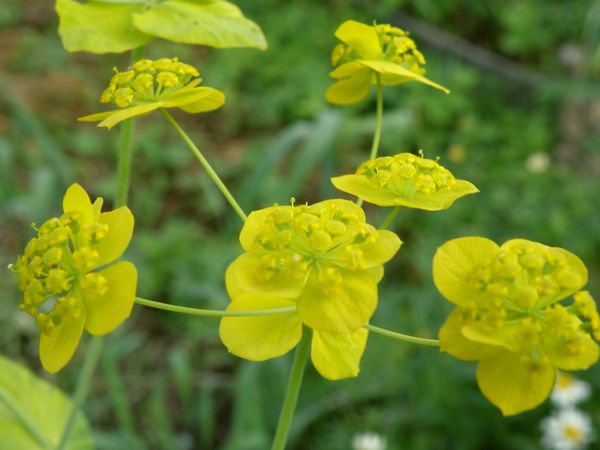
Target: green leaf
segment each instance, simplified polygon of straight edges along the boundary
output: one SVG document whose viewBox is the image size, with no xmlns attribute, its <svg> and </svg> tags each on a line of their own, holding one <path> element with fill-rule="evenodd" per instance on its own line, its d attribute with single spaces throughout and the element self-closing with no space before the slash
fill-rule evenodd
<svg viewBox="0 0 600 450">
<path fill-rule="evenodd" d="M 71 409 L 71 401 L 59 390 L 47 382 L 39 378 L 25 368 L 0 355 L 0 450 L 46 450 L 57 447 L 61 438 L 63 430 Z M 80 412 L 76 417 L 70 438 L 64 450 L 83 450 L 92 449 L 92 439 L 88 423 L 84 415 Z"/>
<path fill-rule="evenodd" d="M 169 40 L 183 43 L 204 45 L 221 48 L 240 47 L 253 47 L 265 50 L 267 46 L 265 38 L 259 26 L 245 17 L 237 6 L 225 1 L 203 2 L 197 2 L 182 0 L 170 0 L 149 6 L 144 11 L 133 14 L 133 23 L 140 30 L 146 33 Z"/>
<path fill-rule="evenodd" d="M 84 51 L 95 53 L 120 53 L 144 45 L 155 38 L 135 28 L 132 23 L 132 13 L 141 7 L 138 3 L 126 4 L 95 2 L 81 3 L 74 0 L 56 0 L 56 10 L 60 18 L 59 31 L 64 46 L 69 52 Z"/>
</svg>

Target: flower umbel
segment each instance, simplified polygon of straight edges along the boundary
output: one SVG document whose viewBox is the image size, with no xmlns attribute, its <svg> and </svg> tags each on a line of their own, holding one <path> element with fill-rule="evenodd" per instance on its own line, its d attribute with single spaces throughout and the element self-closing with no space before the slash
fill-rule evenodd
<svg viewBox="0 0 600 450">
<path fill-rule="evenodd" d="M 240 242 L 246 251 L 229 266 L 226 275 L 226 284 L 231 301 L 228 311 L 253 310 L 297 306 L 297 311 L 275 316 L 241 317 L 226 317 L 221 320 L 220 337 L 231 353 L 250 360 L 264 360 L 283 355 L 293 348 L 301 338 L 303 324 L 314 329 L 311 352 L 313 364 L 325 378 L 335 379 L 357 376 L 360 358 L 366 343 L 367 331 L 361 327 L 369 321 L 377 305 L 377 285 L 383 274 L 383 264 L 393 257 L 401 245 L 400 239 L 392 232 L 377 230 L 367 223 L 362 208 L 347 200 L 333 199 L 311 205 L 289 206 L 275 206 L 256 211 L 249 215 L 240 235 Z"/>
<path fill-rule="evenodd" d="M 437 250 L 433 263 L 434 282 L 442 294 L 456 306 L 440 331 L 441 349 L 460 359 L 473 361 L 478 359 L 477 378 L 480 389 L 489 400 L 501 409 L 504 415 L 512 415 L 535 407 L 549 396 L 554 384 L 556 369 L 567 370 L 586 369 L 597 361 L 599 352 L 594 338 L 598 339 L 598 314 L 595 303 L 587 291 L 579 291 L 587 283 L 587 269 L 580 259 L 568 251 L 521 239 L 511 240 L 500 246 L 490 240 L 479 237 L 468 237 L 448 241 Z M 570 305 L 559 303 L 571 296 L 575 299 Z"/>
<path fill-rule="evenodd" d="M 357 103 L 363 99 L 369 94 L 372 84 L 377 82 L 375 76 L 379 77 L 381 84 L 386 85 L 396 85 L 411 81 L 417 81 L 448 93 L 447 89 L 431 81 L 423 76 L 425 61 L 424 57 L 406 31 L 389 25 L 375 25 L 371 26 L 351 20 L 343 23 L 336 31 L 335 36 L 343 42 L 335 47 L 331 55 L 332 65 L 336 67 L 329 75 L 337 80 L 327 91 L 326 97 L 329 102 L 343 105 Z"/>
<path fill-rule="evenodd" d="M 356 196 L 368 202 L 381 206 L 402 206 L 433 211 L 447 209 L 459 198 L 466 195 L 479 192 L 477 188 L 468 181 L 455 179 L 451 172 L 446 169 L 436 161 L 408 153 L 401 153 L 394 156 L 382 157 L 367 161 L 360 165 L 355 174 L 339 176 L 331 179 L 335 187 L 342 191 Z"/>
<path fill-rule="evenodd" d="M 224 104 L 225 96 L 221 91 L 209 87 L 199 86 L 202 81 L 196 68 L 188 64 L 179 62 L 177 58 L 164 58 L 153 61 L 146 59 L 138 61 L 127 70 L 121 73 L 115 68 L 115 74 L 112 78 L 108 87 L 102 94 L 99 100 L 103 103 L 111 103 L 120 109 L 90 115 L 79 118 L 80 121 L 92 122 L 101 121 L 97 126 L 111 128 L 120 122 L 135 116 L 144 115 L 160 108 L 178 108 L 189 113 L 198 113 L 211 111 L 219 108 Z"/>
<path fill-rule="evenodd" d="M 45 221 L 37 230 L 37 235 L 27 245 L 24 252 L 11 267 L 18 277 L 18 285 L 24 296 L 20 308 L 35 318 L 36 323 L 41 332 L 40 345 L 40 359 L 45 370 L 53 374 L 65 366 L 71 358 L 79 342 L 84 327 L 91 335 L 101 335 L 111 332 L 129 316 L 134 302 L 138 274 L 132 263 L 125 261 L 113 263 L 125 250 L 132 236 L 134 220 L 129 208 L 125 207 L 101 214 L 103 199 L 99 198 L 92 204 L 88 195 L 80 185 L 72 184 L 63 197 L 63 216 Z"/>
</svg>

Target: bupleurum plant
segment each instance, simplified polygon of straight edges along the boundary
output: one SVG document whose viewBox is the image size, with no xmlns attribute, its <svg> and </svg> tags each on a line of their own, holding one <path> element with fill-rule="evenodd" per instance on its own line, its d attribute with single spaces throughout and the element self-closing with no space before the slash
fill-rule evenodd
<svg viewBox="0 0 600 450">
<path fill-rule="evenodd" d="M 52 374 L 65 366 L 72 357 L 84 329 L 96 336 L 111 332 L 128 317 L 134 304 L 191 315 L 221 317 L 219 336 L 231 354 L 261 362 L 297 349 L 271 450 L 285 449 L 308 356 L 321 376 L 333 380 L 357 376 L 369 331 L 410 343 L 434 346 L 460 359 L 477 362 L 477 381 L 483 394 L 507 416 L 534 408 L 550 395 L 558 369 L 565 371 L 585 369 L 597 361 L 600 320 L 593 297 L 584 288 L 588 275 L 584 262 L 568 251 L 521 239 L 511 240 L 501 246 L 483 237 L 464 237 L 444 243 L 433 257 L 433 281 L 443 296 L 456 305 L 440 332 L 440 341 L 401 334 L 369 323 L 378 305 L 378 285 L 384 281 L 384 265 L 396 255 L 403 241 L 389 228 L 403 207 L 435 212 L 451 207 L 456 200 L 479 191 L 470 181 L 458 179 L 436 160 L 406 152 L 378 158 L 382 130 L 383 86 L 395 86 L 414 81 L 447 93 L 447 89 L 425 77 L 425 58 L 407 32 L 387 24 L 366 25 L 352 20 L 342 23 L 334 35 L 341 41 L 332 52 L 334 83 L 324 95 L 332 104 L 349 105 L 364 100 L 375 86 L 377 120 L 370 155 L 353 174 L 340 175 L 330 180 L 340 191 L 357 197 L 356 201 L 336 197 L 310 204 L 271 205 L 246 214 L 215 170 L 167 109 L 175 108 L 191 114 L 213 111 L 225 103 L 224 93 L 201 85 L 200 71 L 176 58 L 141 59 L 143 45 L 159 37 L 181 42 L 226 47 L 245 46 L 266 48 L 261 30 L 230 3 L 218 0 L 118 1 L 89 1 L 57 0 L 61 34 L 66 49 L 103 53 L 135 49 L 130 67 L 116 71 L 99 100 L 117 108 L 80 118 L 110 129 L 121 122 L 118 176 L 114 211 L 102 213 L 102 197 L 93 202 L 77 183 L 68 188 L 63 201 L 63 215 L 44 222 L 11 269 L 16 273 L 23 300 L 21 308 L 33 317 L 40 330 L 40 357 L 44 368 Z M 126 249 L 133 231 L 133 216 L 126 206 L 131 167 L 131 137 L 135 118 L 159 110 L 196 157 L 243 223 L 239 239 L 244 252 L 228 266 L 224 279 L 230 302 L 225 311 L 184 307 L 136 297 L 137 270 L 129 261 L 117 261 Z M 61 450 L 68 445 L 77 411 L 83 400 L 100 353 L 102 340 L 95 339 L 86 357 L 73 407 L 56 447 Z M 369 224 L 361 202 L 393 208 L 379 228 Z"/>
</svg>

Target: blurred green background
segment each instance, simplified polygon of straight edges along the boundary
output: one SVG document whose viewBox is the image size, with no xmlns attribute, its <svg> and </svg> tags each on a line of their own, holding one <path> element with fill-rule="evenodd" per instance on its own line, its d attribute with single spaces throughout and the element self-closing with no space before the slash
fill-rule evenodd
<svg viewBox="0 0 600 450">
<path fill-rule="evenodd" d="M 416 83 L 386 90 L 382 155 L 424 149 L 426 156 L 436 157 L 458 177 L 473 181 L 482 193 L 459 200 L 450 210 L 432 213 L 402 209 L 394 228 L 406 244 L 387 268 L 373 325 L 433 338 L 451 307 L 436 291 L 431 278 L 431 260 L 436 247 L 452 237 L 484 235 L 500 242 L 518 236 L 569 249 L 579 255 L 590 268 L 590 289 L 600 296 L 600 3 L 592 1 L 478 0 L 295 0 L 239 0 L 243 11 L 262 26 L 269 42 L 269 50 L 213 50 L 154 41 L 146 51 L 150 57 L 176 56 L 199 67 L 206 84 L 225 91 L 228 104 L 216 113 L 193 116 L 176 115 L 248 210 L 288 202 L 291 196 L 311 202 L 337 195 L 327 178 L 352 170 L 367 157 L 374 124 L 374 97 L 353 107 L 334 107 L 324 102 L 336 26 L 348 18 L 407 27 L 428 59 L 428 77 L 452 89 L 450 97 Z M 184 449 L 263 450 L 269 447 L 285 387 L 291 355 L 261 364 L 241 361 L 228 354 L 218 340 L 217 319 L 193 318 L 136 307 L 132 318 L 111 336 L 84 410 L 94 426 L 97 449 Z M 111 199 L 115 184 L 117 132 L 75 122 L 77 117 L 103 109 L 97 100 L 115 67 L 127 66 L 129 55 L 67 54 L 60 44 L 52 0 L 1 0 L 0 27 L 0 268 L 14 261 L 33 234 L 28 225 L 57 214 L 65 187 L 77 180 L 93 195 Z M 458 362 L 432 348 L 416 347 L 371 335 L 358 378 L 336 383 L 323 380 L 309 367 L 300 398 L 290 450 L 349 450 L 356 431 L 371 430 L 387 436 L 389 450 L 539 449 L 539 420 L 549 412 L 549 406 L 506 420 L 476 389 L 473 364 Z M 241 249 L 237 241 L 240 222 L 174 132 L 156 113 L 137 122 L 130 206 L 136 216 L 136 232 L 128 256 L 139 265 L 139 296 L 182 305 L 223 309 L 227 304 L 222 273 Z M 21 300 L 11 273 L 0 270 L 0 352 L 42 374 L 37 357 L 38 333 L 31 319 L 16 308 Z M 87 346 L 85 338 L 72 363 L 51 381 L 71 393 Z M 600 422 L 600 394 L 584 407 Z M 378 225 L 389 211 L 366 208 L 371 222 Z M 578 375 L 600 389 L 599 369 Z"/>
</svg>

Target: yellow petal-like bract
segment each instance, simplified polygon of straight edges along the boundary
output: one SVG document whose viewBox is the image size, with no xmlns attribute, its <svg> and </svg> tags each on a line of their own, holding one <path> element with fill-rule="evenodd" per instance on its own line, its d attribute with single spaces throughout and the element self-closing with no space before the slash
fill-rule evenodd
<svg viewBox="0 0 600 450">
<path fill-rule="evenodd" d="M 337 45 L 332 52 L 331 61 L 335 69 L 330 73 L 331 77 L 337 80 L 327 91 L 326 97 L 329 102 L 342 105 L 354 104 L 362 100 L 369 94 L 372 84 L 376 83 L 376 76 L 383 85 L 396 85 L 411 81 L 416 81 L 448 93 L 446 88 L 424 77 L 425 58 L 417 48 L 415 43 L 404 30 L 388 25 L 376 25 L 370 26 L 353 20 L 349 20 L 340 25 L 335 34 L 342 43 Z"/>
<path fill-rule="evenodd" d="M 467 237 L 449 241 L 438 249 L 433 262 L 434 282 L 442 294 L 456 306 L 440 331 L 441 349 L 462 360 L 478 361 L 477 380 L 484 395 L 506 415 L 512 415 L 536 407 L 550 395 L 557 370 L 585 370 L 598 360 L 599 350 L 595 339 L 600 339 L 600 321 L 594 300 L 587 291 L 581 291 L 587 280 L 587 269 L 580 259 L 568 251 L 521 239 L 511 240 L 500 246 L 487 239 L 479 237 Z M 560 303 L 569 297 L 573 299 L 567 306 Z"/>
<path fill-rule="evenodd" d="M 227 310 L 236 311 L 243 310 L 248 311 L 296 305 L 297 311 L 273 316 L 225 317 L 221 320 L 220 337 L 231 353 L 250 360 L 263 360 L 282 355 L 295 346 L 301 338 L 303 324 L 313 329 L 312 358 L 315 367 L 325 378 L 336 379 L 356 376 L 368 333 L 361 327 L 368 322 L 377 305 L 377 286 L 383 264 L 392 258 L 401 245 L 400 239 L 392 232 L 376 229 L 367 224 L 363 210 L 357 204 L 336 198 L 311 205 L 289 206 L 275 206 L 254 212 L 248 216 L 240 235 L 240 242 L 246 251 L 229 266 L 226 276 L 227 289 L 232 301 Z"/>
<path fill-rule="evenodd" d="M 432 211 L 447 209 L 459 198 L 466 195 L 479 192 L 473 184 L 464 180 L 458 180 L 446 169 L 436 161 L 408 153 L 402 153 L 394 156 L 382 157 L 367 161 L 359 166 L 355 174 L 341 176 L 332 178 L 332 182 L 337 189 L 356 196 L 368 202 L 381 206 L 401 206 Z"/>
<path fill-rule="evenodd" d="M 40 358 L 45 371 L 56 373 L 68 363 L 76 349 L 84 329 L 95 335 L 101 335 L 111 332 L 130 315 L 134 301 L 137 282 L 137 272 L 132 263 L 124 261 L 112 264 L 125 250 L 132 236 L 134 219 L 129 209 L 125 206 L 106 213 L 101 213 L 102 199 L 98 199 L 92 204 L 88 195 L 80 185 L 74 183 L 68 189 L 63 199 L 63 216 L 45 221 L 37 230 L 37 236 L 28 243 L 23 254 L 11 268 L 17 275 L 19 289 L 25 294 L 20 308 L 34 317 L 41 332 L 40 345 Z"/>
<path fill-rule="evenodd" d="M 220 91 L 210 87 L 198 86 L 201 82 L 198 70 L 191 65 L 179 62 L 177 58 L 164 58 L 153 61 L 145 59 L 135 62 L 126 72 L 119 72 L 115 69 L 115 74 L 112 78 L 108 87 L 102 94 L 99 100 L 103 103 L 111 103 L 120 109 L 84 116 L 77 120 L 88 122 L 100 122 L 97 126 L 110 128 L 123 121 L 133 117 L 145 115 L 160 108 L 178 108 L 192 114 L 212 111 L 221 107 L 225 101 L 225 95 Z"/>
</svg>

